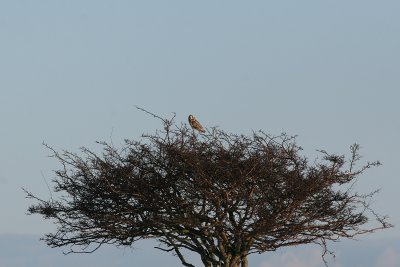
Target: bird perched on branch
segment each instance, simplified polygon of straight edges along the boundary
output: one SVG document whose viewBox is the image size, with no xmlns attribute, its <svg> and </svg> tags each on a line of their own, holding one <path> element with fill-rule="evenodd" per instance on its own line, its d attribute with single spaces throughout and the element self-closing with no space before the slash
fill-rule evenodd
<svg viewBox="0 0 400 267">
<path fill-rule="evenodd" d="M 193 115 L 189 115 L 188 120 L 191 127 L 202 133 L 205 133 L 206 132 L 203 127 Z"/>
</svg>

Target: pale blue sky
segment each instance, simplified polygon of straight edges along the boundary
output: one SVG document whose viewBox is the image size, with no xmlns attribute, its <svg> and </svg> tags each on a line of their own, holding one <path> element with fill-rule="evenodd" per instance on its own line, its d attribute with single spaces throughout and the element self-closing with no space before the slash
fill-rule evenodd
<svg viewBox="0 0 400 267">
<path fill-rule="evenodd" d="M 59 167 L 42 145 L 43 141 L 59 149 L 77 151 L 80 145 L 99 150 L 94 141 L 111 139 L 118 146 L 127 138 L 136 138 L 143 132 L 152 132 L 160 126 L 157 121 L 136 110 L 133 105 L 139 105 L 163 116 L 176 112 L 178 122 L 185 122 L 189 113 L 195 114 L 204 126 L 218 126 L 234 133 L 248 133 L 259 128 L 276 135 L 282 131 L 299 135 L 298 142 L 304 149 L 305 155 L 316 156 L 316 148 L 345 154 L 353 142 L 361 143 L 365 160 L 380 160 L 384 165 L 371 171 L 360 179 L 358 188 L 363 192 L 382 188 L 373 205 L 379 212 L 390 215 L 392 224 L 400 225 L 400 214 L 397 207 L 399 182 L 398 172 L 400 119 L 400 89 L 400 1 L 394 1 L 227 1 L 43 1 L 0 1 L 0 210 L 3 218 L 0 222 L 0 237 L 40 235 L 52 229 L 51 223 L 24 213 L 29 204 L 20 188 L 25 187 L 44 197 L 48 194 L 44 179 L 52 180 L 52 170 Z M 390 237 L 400 239 L 399 227 L 376 234 L 373 238 L 384 239 Z M 59 252 L 44 248 L 49 257 L 65 260 Z M 399 248 L 394 253 L 400 255 Z"/>
</svg>

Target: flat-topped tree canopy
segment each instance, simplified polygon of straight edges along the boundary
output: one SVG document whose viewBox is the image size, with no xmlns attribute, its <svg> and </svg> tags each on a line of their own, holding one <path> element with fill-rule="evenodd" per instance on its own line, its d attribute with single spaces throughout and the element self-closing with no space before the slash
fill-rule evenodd
<svg viewBox="0 0 400 267">
<path fill-rule="evenodd" d="M 99 155 L 83 147 L 79 154 L 66 151 L 58 152 L 47 146 L 62 166 L 55 174 L 53 198 L 43 200 L 28 192 L 28 196 L 36 201 L 29 209 L 30 214 L 41 214 L 47 219 L 52 219 L 58 227 L 55 232 L 47 234 L 44 238 L 48 245 L 54 247 L 68 246 L 71 252 L 92 252 L 103 244 L 130 246 L 139 239 L 153 238 L 160 242 L 160 249 L 174 252 L 184 266 L 194 266 L 185 257 L 182 250 L 189 250 L 199 254 L 205 267 L 248 267 L 247 258 L 249 254 L 276 250 L 281 247 L 312 243 L 319 243 L 323 248 L 323 255 L 327 250 L 327 241 L 353 237 L 391 227 L 385 218 L 372 210 L 369 203 L 376 192 L 365 194 L 356 193 L 354 186 L 356 179 L 369 168 L 381 164 L 377 162 L 368 162 L 357 170 L 354 165 L 360 160 L 359 145 L 352 145 L 349 158 L 320 151 L 322 159 L 311 163 L 300 153 L 301 149 L 296 143 L 295 138 L 284 134 L 273 136 L 260 131 L 247 135 L 232 134 L 213 127 L 200 136 L 185 124 L 178 126 L 174 122 L 174 118 L 167 120 L 146 111 L 163 121 L 164 128 L 151 135 L 143 135 L 140 140 L 125 140 L 125 144 L 121 149 L 102 141 L 103 152 Z"/>
</svg>

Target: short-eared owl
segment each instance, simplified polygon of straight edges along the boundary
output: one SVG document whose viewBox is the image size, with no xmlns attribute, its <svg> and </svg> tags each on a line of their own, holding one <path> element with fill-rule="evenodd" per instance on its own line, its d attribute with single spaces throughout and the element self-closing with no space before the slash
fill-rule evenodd
<svg viewBox="0 0 400 267">
<path fill-rule="evenodd" d="M 205 131 L 203 127 L 193 115 L 189 115 L 188 120 L 191 127 L 202 133 L 205 133 Z"/>
</svg>

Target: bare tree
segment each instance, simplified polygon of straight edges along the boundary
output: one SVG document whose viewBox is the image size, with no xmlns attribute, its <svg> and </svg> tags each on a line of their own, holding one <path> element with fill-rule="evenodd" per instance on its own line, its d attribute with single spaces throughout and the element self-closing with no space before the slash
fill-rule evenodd
<svg viewBox="0 0 400 267">
<path fill-rule="evenodd" d="M 249 254 L 273 251 L 281 247 L 313 243 L 321 244 L 324 256 L 328 250 L 327 241 L 349 238 L 391 227 L 386 218 L 377 214 L 370 206 L 370 201 L 377 191 L 366 194 L 356 193 L 354 186 L 357 179 L 368 168 L 379 165 L 379 162 L 369 162 L 356 169 L 355 164 L 360 161 L 359 144 L 352 145 L 349 158 L 320 151 L 322 158 L 311 163 L 300 154 L 301 148 L 295 143 L 295 138 L 286 135 L 272 136 L 260 131 L 248 136 L 228 133 L 215 127 L 202 136 L 195 133 L 185 125 L 178 126 L 173 123 L 174 118 L 167 120 L 148 112 L 163 121 L 164 129 L 151 135 L 145 135 L 138 141 L 125 139 L 125 144 L 120 150 L 105 142 L 100 142 L 104 149 L 102 154 L 97 154 L 85 148 L 78 154 L 67 151 L 58 152 L 48 146 L 62 166 L 55 174 L 53 196 L 48 200 L 44 200 L 26 191 L 35 202 L 28 210 L 30 214 L 39 214 L 54 221 L 58 227 L 56 231 L 44 236 L 44 240 L 52 247 L 69 247 L 69 252 L 93 252 L 103 244 L 114 244 L 120 246 L 131 246 L 136 240 L 152 238 L 160 242 L 159 249 L 176 254 L 184 266 L 195 267 L 185 258 L 184 249 L 199 254 L 204 267 L 247 267 Z"/>
</svg>

